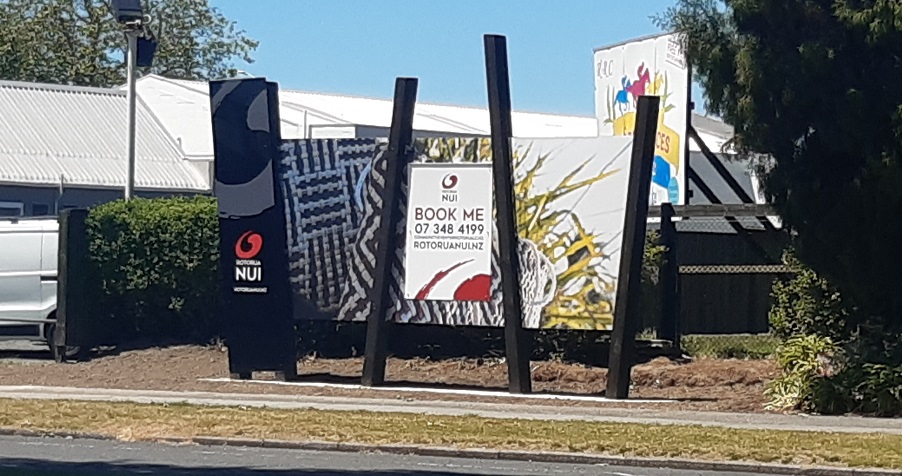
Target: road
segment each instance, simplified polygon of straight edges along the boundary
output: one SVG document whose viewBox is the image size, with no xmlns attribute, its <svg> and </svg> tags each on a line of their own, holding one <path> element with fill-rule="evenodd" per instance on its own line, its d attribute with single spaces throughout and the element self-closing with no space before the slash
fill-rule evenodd
<svg viewBox="0 0 902 476">
<path fill-rule="evenodd" d="M 43 474 L 91 475 L 102 474 L 183 475 L 217 474 L 229 476 L 278 476 L 282 475 L 319 476 L 442 476 L 469 475 L 500 476 L 579 475 L 618 476 L 689 476 L 740 475 L 740 473 L 705 472 L 589 465 L 547 464 L 486 460 L 309 451 L 255 448 L 184 446 L 148 443 L 133 443 L 95 440 L 12 437 L 0 437 L 0 474 L 37 476 Z"/>
</svg>

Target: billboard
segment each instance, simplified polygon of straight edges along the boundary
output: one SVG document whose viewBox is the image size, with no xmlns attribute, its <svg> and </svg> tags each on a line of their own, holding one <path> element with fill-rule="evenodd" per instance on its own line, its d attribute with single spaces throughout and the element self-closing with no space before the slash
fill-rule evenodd
<svg viewBox="0 0 902 476">
<path fill-rule="evenodd" d="M 632 139 L 626 136 L 571 139 L 513 139 L 514 172 L 524 308 L 523 325 L 528 328 L 610 329 L 612 325 Z M 369 315 L 374 284 L 376 233 L 380 228 L 385 166 L 385 144 L 372 139 L 342 139 L 334 140 L 305 140 L 284 142 L 278 170 L 279 182 L 284 197 L 289 266 L 296 318 L 362 321 Z M 392 255 L 391 312 L 387 318 L 396 322 L 451 325 L 503 326 L 496 232 L 488 214 L 481 216 L 484 229 L 479 238 L 492 246 L 488 269 L 482 269 L 487 295 L 473 300 L 417 299 L 420 283 L 406 283 L 407 277 L 434 271 L 438 267 L 411 248 L 409 228 L 423 222 L 407 206 L 437 200 L 440 205 L 442 197 L 418 198 L 418 171 L 438 171 L 453 164 L 455 172 L 469 166 L 474 179 L 487 182 L 473 198 L 473 205 L 485 206 L 492 189 L 490 175 L 491 148 L 489 139 L 432 138 L 415 140 L 416 157 L 402 186 L 399 202 L 404 217 L 397 230 L 399 246 Z M 444 172 L 424 180 L 450 183 Z"/>
<path fill-rule="evenodd" d="M 642 95 L 655 95 L 661 97 L 661 101 L 649 206 L 654 206 L 666 202 L 681 206 L 686 201 L 687 141 L 687 123 L 689 111 L 689 91 L 691 76 L 678 34 L 664 34 L 597 49 L 594 53 L 595 93 L 596 114 L 600 136 L 620 136 L 631 135 L 634 131 L 637 98 Z"/>
<path fill-rule="evenodd" d="M 409 174 L 408 215 L 406 219 L 406 263 L 417 264 L 404 266 L 404 299 L 456 301 L 487 301 L 490 297 L 491 282 L 493 181 L 491 164 L 435 164 L 415 163 L 408 166 Z"/>
</svg>

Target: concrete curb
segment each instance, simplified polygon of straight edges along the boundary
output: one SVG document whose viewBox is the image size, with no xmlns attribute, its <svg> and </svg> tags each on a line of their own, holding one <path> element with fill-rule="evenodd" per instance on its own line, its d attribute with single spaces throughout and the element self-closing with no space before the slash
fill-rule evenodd
<svg viewBox="0 0 902 476">
<path fill-rule="evenodd" d="M 143 439 L 137 441 L 177 444 L 194 444 L 204 446 L 221 446 L 363 453 L 385 453 L 390 454 L 473 459 L 485 459 L 529 462 L 641 467 L 700 471 L 757 473 L 779 475 L 820 476 L 902 476 L 902 471 L 877 469 L 789 465 L 747 462 L 707 461 L 673 458 L 627 457 L 592 454 L 553 452 L 532 452 L 504 450 L 446 448 L 412 445 L 378 445 L 338 442 L 270 440 L 212 437 L 160 437 Z M 0 436 L 49 437 L 114 441 L 119 439 L 109 435 L 81 432 L 47 431 L 7 428 L 0 428 Z"/>
</svg>

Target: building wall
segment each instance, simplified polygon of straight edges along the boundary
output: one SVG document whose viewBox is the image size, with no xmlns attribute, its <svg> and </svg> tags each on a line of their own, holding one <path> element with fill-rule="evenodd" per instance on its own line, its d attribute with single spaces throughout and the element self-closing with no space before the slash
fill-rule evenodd
<svg viewBox="0 0 902 476">
<path fill-rule="evenodd" d="M 69 208 L 84 208 L 114 201 L 123 197 L 123 190 L 104 189 L 65 188 L 61 197 L 58 187 L 30 187 L 0 184 L 0 208 L 14 204 L 22 204 L 24 217 L 44 214 L 55 215 L 57 211 Z M 194 195 L 190 193 L 136 191 L 136 196 L 144 198 L 155 198 L 178 195 Z"/>
</svg>

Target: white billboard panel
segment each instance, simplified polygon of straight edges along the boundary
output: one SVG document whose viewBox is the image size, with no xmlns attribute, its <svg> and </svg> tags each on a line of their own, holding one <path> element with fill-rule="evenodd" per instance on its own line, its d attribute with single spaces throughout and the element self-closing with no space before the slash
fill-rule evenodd
<svg viewBox="0 0 902 476">
<path fill-rule="evenodd" d="M 493 181 L 491 164 L 439 164 L 417 163 L 409 166 L 409 187 L 406 223 L 406 262 L 404 278 L 404 299 L 452 301 L 486 301 L 490 299 L 491 284 Z"/>
<path fill-rule="evenodd" d="M 667 202 L 679 205 L 685 204 L 687 158 L 686 154 L 687 122 L 689 103 L 690 72 L 677 34 L 665 34 L 597 49 L 594 54 L 596 116 L 598 121 L 599 134 L 603 136 L 623 136 L 632 134 L 635 126 L 636 102 L 640 95 L 655 95 L 661 98 L 650 201 L 652 206 Z"/>
</svg>

